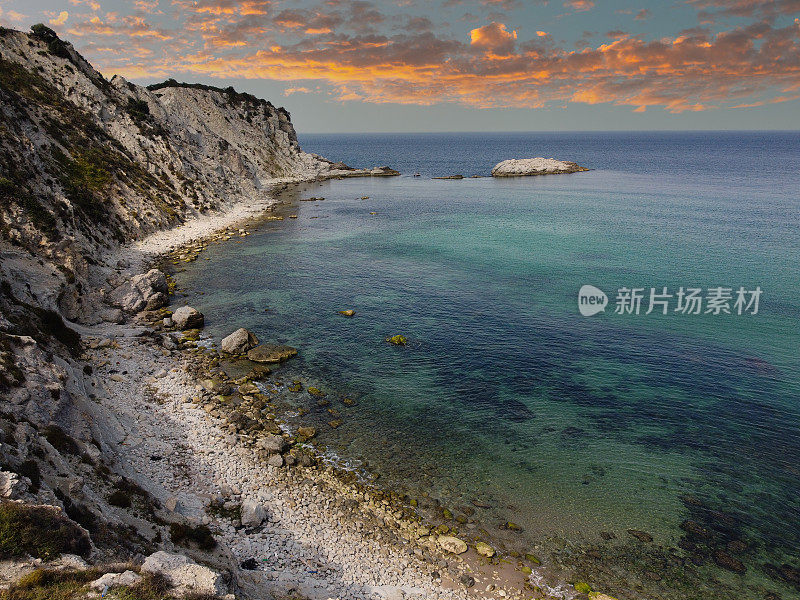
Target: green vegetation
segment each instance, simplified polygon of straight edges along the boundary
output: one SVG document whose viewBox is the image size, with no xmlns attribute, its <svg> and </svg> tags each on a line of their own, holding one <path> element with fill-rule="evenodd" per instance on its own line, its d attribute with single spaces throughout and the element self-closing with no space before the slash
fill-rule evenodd
<svg viewBox="0 0 800 600">
<path fill-rule="evenodd" d="M 239 104 L 254 107 L 263 106 L 267 108 L 267 112 L 276 110 L 274 106 L 271 102 L 259 98 L 251 94 L 244 92 L 238 92 L 231 86 L 224 88 L 203 84 L 177 82 L 175 79 L 171 78 L 163 82 L 146 86 L 149 91 L 155 91 L 167 88 L 183 88 L 196 89 L 221 93 L 228 96 L 228 100 L 231 105 Z"/>
<path fill-rule="evenodd" d="M 195 544 L 200 550 L 212 550 L 217 546 L 217 542 L 214 537 L 210 529 L 205 525 L 194 526 L 182 524 L 174 523 L 170 525 L 170 536 L 174 544 L 186 546 L 190 543 Z"/>
<path fill-rule="evenodd" d="M 80 448 L 73 438 L 56 425 L 46 427 L 43 431 L 44 438 L 61 454 L 80 455 Z"/>
<path fill-rule="evenodd" d="M 33 494 L 38 492 L 41 484 L 41 476 L 39 467 L 37 462 L 31 459 L 22 462 L 17 470 L 18 474 L 29 478 L 31 482 L 30 490 Z"/>
<path fill-rule="evenodd" d="M 58 557 L 62 553 L 69 553 L 87 556 L 90 551 L 90 542 L 85 532 L 72 522 L 54 509 L 2 501 L 0 505 L 0 559 L 7 559 L 28 555 L 46 560 Z"/>
<path fill-rule="evenodd" d="M 108 502 L 110 505 L 122 508 L 129 508 L 132 503 L 130 494 L 124 491 L 120 490 L 116 490 L 110 494 L 108 498 Z"/>
<path fill-rule="evenodd" d="M 29 307 L 34 310 L 40 322 L 40 331 L 43 333 L 56 339 L 66 346 L 75 357 L 80 350 L 80 344 L 81 338 L 79 334 L 65 324 L 62 317 L 54 311 L 42 309 L 38 307 Z"/>
<path fill-rule="evenodd" d="M 85 597 L 84 587 L 90 582 L 96 579 L 101 575 L 100 571 L 93 569 L 83 571 L 61 570 L 38 569 L 21 578 L 6 591 L 0 591 L 0 600 L 77 600 Z"/>
<path fill-rule="evenodd" d="M 96 568 L 81 571 L 69 570 L 38 569 L 21 578 L 8 589 L 0 592 L 0 600 L 82 600 L 87 597 L 89 589 L 87 585 L 101 576 L 105 572 Z M 105 598 L 112 600 L 174 600 L 174 596 L 168 594 L 169 585 L 167 580 L 162 574 L 143 574 L 141 582 L 133 586 L 114 587 L 107 592 Z M 213 600 L 212 596 L 197 594 L 188 594 L 183 596 L 183 600 Z"/>
<path fill-rule="evenodd" d="M 148 103 L 144 100 L 139 100 L 129 96 L 127 106 L 127 111 L 135 121 L 144 120 L 150 115 L 150 111 Z"/>
<path fill-rule="evenodd" d="M 32 35 L 46 42 L 50 53 L 56 56 L 70 60 L 72 59 L 66 43 L 58 37 L 55 31 L 43 24 L 39 23 L 32 26 L 31 29 Z"/>
</svg>

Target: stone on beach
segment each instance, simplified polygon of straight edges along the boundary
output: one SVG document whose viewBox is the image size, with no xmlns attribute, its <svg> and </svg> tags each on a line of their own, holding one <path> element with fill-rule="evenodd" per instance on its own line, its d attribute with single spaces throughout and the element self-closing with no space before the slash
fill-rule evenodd
<svg viewBox="0 0 800 600">
<path fill-rule="evenodd" d="M 282 436 L 273 434 L 266 434 L 259 442 L 259 447 L 269 453 L 274 453 L 272 454 L 280 453 L 286 448 L 286 442 Z"/>
<path fill-rule="evenodd" d="M 194 329 L 203 327 L 204 323 L 204 315 L 191 306 L 182 306 L 175 311 L 172 315 L 172 320 L 175 326 L 181 330 Z"/>
<path fill-rule="evenodd" d="M 262 503 L 252 499 L 248 499 L 243 502 L 241 506 L 241 524 L 245 527 L 251 528 L 260 526 L 266 518 L 267 515 L 266 510 Z"/>
<path fill-rule="evenodd" d="M 468 551 L 467 543 L 462 540 L 452 536 L 442 535 L 437 538 L 438 545 L 445 551 L 455 554 L 462 554 Z"/>
<path fill-rule="evenodd" d="M 225 352 L 232 354 L 242 354 L 257 346 L 259 341 L 256 335 L 244 328 L 240 328 L 221 340 L 221 349 Z"/>
<path fill-rule="evenodd" d="M 490 558 L 495 555 L 495 551 L 490 545 L 483 542 L 477 542 L 475 545 L 476 552 L 480 555 Z"/>
<path fill-rule="evenodd" d="M 558 159 L 537 157 L 538 158 L 520 159 L 511 159 L 500 162 L 493 168 L 491 173 L 493 177 L 503 177 L 530 176 L 552 174 L 566 174 L 590 170 L 581 166 L 574 162 L 556 160 Z"/>
<path fill-rule="evenodd" d="M 289 359 L 297 355 L 298 351 L 294 348 L 286 345 L 262 344 L 249 350 L 247 354 L 248 359 L 255 362 L 268 363 L 279 363 Z"/>
<path fill-rule="evenodd" d="M 171 554 L 163 551 L 158 551 L 147 558 L 141 568 L 141 573 L 160 573 L 165 576 L 171 586 L 177 589 L 179 595 L 193 594 L 202 595 L 221 596 L 227 593 L 227 586 L 222 575 L 207 567 L 198 564 L 184 555 L 178 554 Z"/>
</svg>

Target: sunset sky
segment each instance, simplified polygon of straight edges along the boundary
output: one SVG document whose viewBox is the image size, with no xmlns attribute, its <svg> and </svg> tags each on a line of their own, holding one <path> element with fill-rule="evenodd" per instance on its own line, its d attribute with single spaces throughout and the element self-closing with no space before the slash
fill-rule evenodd
<svg viewBox="0 0 800 600">
<path fill-rule="evenodd" d="M 800 0 L 669 0 L 646 2 L 639 0 L 397 0 L 137 0 L 0 0 L 0 23 L 25 30 L 36 21 L 48 24 L 106 75 L 120 74 L 143 85 L 168 78 L 236 87 L 288 107 L 300 132 L 675 129 L 800 129 Z"/>
</svg>

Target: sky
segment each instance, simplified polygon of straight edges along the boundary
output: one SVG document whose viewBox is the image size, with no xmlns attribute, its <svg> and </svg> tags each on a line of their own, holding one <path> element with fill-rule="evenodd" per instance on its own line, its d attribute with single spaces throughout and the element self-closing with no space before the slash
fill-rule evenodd
<svg viewBox="0 0 800 600">
<path fill-rule="evenodd" d="M 21 29 L 42 21 L 75 46 L 107 78 L 117 73 L 136 83 L 148 84 L 169 78 L 235 88 L 286 106 L 299 133 L 356 132 L 758 129 L 800 129 L 800 0 L 393 0 L 0 0 L 0 24 Z"/>
</svg>

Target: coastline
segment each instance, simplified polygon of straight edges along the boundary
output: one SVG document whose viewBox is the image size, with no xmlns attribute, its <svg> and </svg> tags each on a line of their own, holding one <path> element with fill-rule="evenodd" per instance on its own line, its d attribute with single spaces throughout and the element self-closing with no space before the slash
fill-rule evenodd
<svg viewBox="0 0 800 600">
<path fill-rule="evenodd" d="M 211 526 L 222 548 L 212 557 L 195 557 L 231 569 L 237 587 L 251 597 L 266 589 L 278 595 L 292 589 L 309 598 L 392 598 L 431 596 L 454 598 L 519 598 L 540 592 L 528 584 L 522 561 L 480 557 L 473 546 L 461 556 L 442 551 L 430 529 L 398 497 L 361 485 L 350 474 L 320 460 L 317 453 L 312 465 L 291 467 L 266 466 L 268 457 L 254 448 L 254 438 L 239 434 L 215 401 L 215 394 L 198 383 L 209 376 L 220 376 L 217 358 L 177 332 L 159 336 L 161 315 L 150 314 L 152 321 L 133 338 L 123 325 L 98 330 L 89 354 L 98 387 L 106 386 L 101 396 L 117 416 L 124 432 L 118 457 L 126 472 L 162 505 L 175 508 L 168 517 Z M 119 255 L 127 264 L 127 270 L 140 272 L 145 265 L 195 259 L 208 243 L 245 235 L 280 204 L 281 183 L 273 188 L 270 198 L 256 205 L 235 204 L 227 211 L 193 220 L 173 229 L 159 232 L 121 249 Z M 264 505 L 268 523 L 252 531 L 234 527 L 229 519 L 207 514 L 214 501 L 241 506 L 245 501 Z M 260 563 L 258 570 L 245 570 L 235 567 L 251 557 Z M 155 460 L 153 456 L 167 457 L 167 447 L 181 460 Z M 175 349 L 166 349 L 163 339 L 179 339 Z M 312 182 L 291 182 L 302 187 Z M 593 597 L 602 600 L 605 596 L 593 592 Z M 227 379 L 234 385 L 247 382 Z"/>
</svg>

